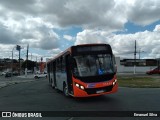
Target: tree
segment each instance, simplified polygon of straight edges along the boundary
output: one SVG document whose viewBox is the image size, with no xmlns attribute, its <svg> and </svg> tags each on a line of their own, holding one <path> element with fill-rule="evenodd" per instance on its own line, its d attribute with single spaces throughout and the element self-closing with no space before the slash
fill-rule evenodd
<svg viewBox="0 0 160 120">
<path fill-rule="evenodd" d="M 26 59 L 22 64 L 22 68 L 25 69 L 26 67 L 26 62 L 27 64 L 27 69 L 30 70 L 34 70 L 34 67 L 36 67 L 36 62 L 29 60 L 26 61 Z"/>
<path fill-rule="evenodd" d="M 17 63 L 19 62 L 15 59 L 13 59 L 13 63 Z"/>
</svg>

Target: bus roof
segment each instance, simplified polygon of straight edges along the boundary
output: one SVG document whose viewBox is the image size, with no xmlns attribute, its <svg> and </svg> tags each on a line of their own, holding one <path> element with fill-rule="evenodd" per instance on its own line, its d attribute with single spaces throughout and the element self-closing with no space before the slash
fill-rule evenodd
<svg viewBox="0 0 160 120">
<path fill-rule="evenodd" d="M 76 47 L 89 46 L 111 46 L 109 44 L 99 43 L 95 43 L 91 44 L 81 44 L 69 47 L 69 48 L 64 51 L 60 53 L 56 56 L 49 60 L 48 63 L 55 60 L 61 56 L 67 53 L 70 53 L 71 55 L 72 48 Z"/>
</svg>

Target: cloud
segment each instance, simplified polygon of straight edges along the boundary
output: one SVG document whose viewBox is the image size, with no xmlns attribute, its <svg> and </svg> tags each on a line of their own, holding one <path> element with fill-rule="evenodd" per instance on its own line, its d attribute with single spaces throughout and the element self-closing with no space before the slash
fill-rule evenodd
<svg viewBox="0 0 160 120">
<path fill-rule="evenodd" d="M 128 20 L 133 22 L 139 25 L 146 26 L 144 25 L 148 25 L 156 21 L 160 20 L 160 15 L 159 13 L 160 9 L 159 5 L 160 7 L 160 1 L 158 0 L 147 0 L 149 1 L 143 0 L 134 0 L 134 4 L 133 4 L 129 6 L 127 6 L 131 8 L 128 8 L 127 17 L 128 15 Z"/>
<path fill-rule="evenodd" d="M 60 26 L 64 27 L 69 26 L 81 26 L 85 29 L 100 29 L 109 31 L 114 31 L 118 30 L 123 29 L 125 23 L 129 21 L 143 26 L 148 25 L 156 21 L 160 20 L 160 15 L 158 11 L 160 11 L 160 1 L 158 0 L 150 0 L 148 1 L 144 0 L 138 1 L 140 0 L 117 0 L 113 1 L 99 0 L 100 1 L 94 0 L 86 0 L 88 1 L 82 0 L 75 0 L 77 1 L 71 0 L 64 0 L 66 1 L 60 0 L 62 1 L 56 0 L 52 0 L 54 1 L 47 0 L 47 2 L 45 1 L 41 1 L 44 5 L 45 6 L 46 6 L 43 12 L 48 14 L 46 15 L 50 16 L 46 19 L 48 20 L 50 19 L 55 22 Z"/>
<path fill-rule="evenodd" d="M 133 49 L 131 43 L 135 44 L 133 43 L 136 38 L 138 43 L 146 52 L 152 51 L 153 47 L 159 40 L 159 26 L 158 24 L 152 32 L 146 31 L 133 34 L 123 35 L 115 35 L 113 32 L 125 30 L 124 25 L 129 21 L 136 24 L 143 26 L 149 25 L 156 21 L 160 20 L 160 13 L 159 15 L 160 7 L 160 1 L 158 0 L 108 0 L 44 0 L 29 0 L 25 1 L 19 0 L 11 0 L 13 1 L 5 0 L 0 0 L 0 38 L 0 45 L 3 46 L 3 45 L 28 44 L 28 42 L 32 48 L 38 48 L 46 50 L 50 50 L 60 48 L 63 40 L 61 40 L 62 37 L 66 39 L 65 44 L 75 41 L 75 44 L 86 43 L 109 43 L 113 46 L 115 53 L 119 54 L 118 53 Z M 78 26 L 84 30 L 77 34 L 76 38 L 71 36 L 65 33 L 61 35 L 53 31 L 56 29 L 61 30 L 61 29 L 73 27 L 74 26 Z M 148 46 L 148 49 L 144 49 L 143 45 Z M 154 51 L 157 51 L 157 46 Z"/>
<path fill-rule="evenodd" d="M 53 30 L 54 26 L 51 22 L 47 21 L 44 20 L 41 16 L 37 16 L 38 12 L 36 10 L 34 6 L 38 5 L 38 1 L 34 0 L 35 1 L 30 0 L 26 2 L 24 1 L 15 0 L 11 2 L 1 0 L 0 11 L 0 13 L 4 13 L 0 18 L 0 44 L 27 44 L 29 43 L 31 47 L 39 48 L 44 49 L 49 49 L 58 48 L 59 46 L 59 35 L 56 34 Z M 37 12 L 37 14 L 33 14 L 36 12 Z"/>
<path fill-rule="evenodd" d="M 47 52 L 49 53 L 46 53 L 50 55 L 50 58 L 52 58 L 56 56 L 60 53 L 62 52 L 62 50 L 58 48 L 57 49 L 53 49 Z"/>
<path fill-rule="evenodd" d="M 160 32 L 160 25 L 156 25 L 155 29 L 152 31 L 156 32 Z"/>
<path fill-rule="evenodd" d="M 101 35 L 103 32 L 101 31 L 88 30 L 84 30 L 84 31 L 78 33 L 76 37 L 76 40 L 75 45 L 80 44 L 95 43 L 103 43 L 105 40 L 105 36 Z"/>
<path fill-rule="evenodd" d="M 12 49 L 14 53 L 13 56 L 14 59 L 19 57 L 15 55 L 18 55 L 18 51 L 16 51 L 15 46 L 10 44 L 0 44 L 0 50 L 1 50 L 0 54 L 0 58 L 10 58 L 11 60 L 12 56 Z"/>
<path fill-rule="evenodd" d="M 11 0 L 13 1 L 7 0 L 0 0 L 1 4 L 0 6 L 6 10 L 8 10 L 5 12 L 8 12 L 13 15 L 16 13 L 31 14 L 37 15 L 39 8 L 37 7 L 40 7 L 38 3 L 39 3 L 38 0 L 29 0 L 25 1 L 19 0 Z"/>
<path fill-rule="evenodd" d="M 98 0 L 100 1 L 94 0 L 75 0 L 77 1 L 72 0 L 62 1 L 64 0 L 59 1 L 55 0 L 53 1 L 47 0 L 47 2 L 45 1 L 44 3 L 47 8 L 45 10 L 46 13 L 51 13 L 49 14 L 53 16 L 48 19 L 52 19 L 53 21 L 52 17 L 53 17 L 55 22 L 57 22 L 57 24 L 63 27 L 74 26 L 80 26 L 86 29 L 104 29 L 111 30 L 109 29 L 115 30 L 123 28 L 124 23 L 128 21 L 127 20 L 125 16 L 125 14 L 121 14 L 121 12 L 124 10 L 119 7 L 117 10 L 116 4 L 114 1 Z"/>
<path fill-rule="evenodd" d="M 16 44 L 17 43 L 17 39 L 14 37 L 16 37 L 13 31 L 12 31 L 5 26 L 4 25 L 0 25 L 0 43 L 3 44 Z"/>
<path fill-rule="evenodd" d="M 16 0 L 12 1 L 6 0 L 1 0 L 0 11 L 5 11 L 5 17 L 10 17 L 18 20 L 18 18 L 23 19 L 19 17 L 15 18 L 17 14 L 22 14 L 26 16 L 34 16 L 39 17 L 45 21 L 49 22 L 56 26 L 66 27 L 75 26 L 80 26 L 84 28 L 85 29 L 97 29 L 114 30 L 123 29 L 124 25 L 127 21 L 131 21 L 137 24 L 142 25 L 147 25 L 159 20 L 160 16 L 159 12 L 157 11 L 160 11 L 159 5 L 160 7 L 160 1 L 158 0 L 147 0 L 149 1 L 144 0 L 138 1 L 140 0 L 113 0 L 109 1 L 103 0 L 75 0 L 40 0 L 30 0 L 26 1 Z"/>
<path fill-rule="evenodd" d="M 75 38 L 69 35 L 63 35 L 63 38 L 69 41 L 74 41 L 75 39 Z"/>
<path fill-rule="evenodd" d="M 51 24 L 53 28 L 56 27 L 64 27 L 79 26 L 84 28 L 85 29 L 94 29 L 111 31 L 111 32 L 123 29 L 124 28 L 124 24 L 128 21 L 130 21 L 140 25 L 147 25 L 159 20 L 160 16 L 159 12 L 157 11 L 160 11 L 159 5 L 160 7 L 160 1 L 158 0 L 147 0 L 149 1 L 144 0 L 138 1 L 140 0 L 113 0 L 109 1 L 103 0 L 75 0 L 39 0 L 31 0 L 25 1 L 17 0 L 11 1 L 5 0 L 1 0 L 0 11 L 0 13 L 4 13 L 6 14 L 2 14 L 0 20 L 1 22 L 5 20 L 12 22 L 14 21 L 18 21 L 18 23 L 24 25 L 23 22 L 27 19 L 32 17 L 33 19 L 35 18 L 39 18 L 43 21 Z"/>
<path fill-rule="evenodd" d="M 0 31 L 1 43 L 4 44 L 30 44 L 31 47 L 35 47 L 45 49 L 51 49 L 59 47 L 58 40 L 59 40 L 59 36 L 52 30 L 53 25 L 48 22 L 44 22 L 41 18 L 35 18 L 29 17 L 24 20 L 20 21 L 20 23 L 17 21 L 11 20 L 9 19 L 3 22 L 4 25 L 0 28 L 1 33 Z M 5 25 L 7 26 L 4 26 Z"/>
<path fill-rule="evenodd" d="M 149 58 L 155 56 L 160 57 L 160 55 L 158 54 L 160 50 L 160 36 L 159 32 L 155 31 L 159 25 L 157 25 L 153 31 L 148 31 L 138 32 L 134 34 L 121 34 L 117 35 L 112 33 L 109 33 L 105 31 L 97 31 L 85 30 L 81 32 L 80 31 L 77 35 L 75 44 L 77 45 L 78 44 L 95 43 L 103 43 L 110 44 L 112 47 L 114 54 L 116 54 L 118 56 L 130 58 L 134 58 L 135 44 L 135 39 L 137 43 L 137 56 L 139 51 L 144 51 L 143 55 L 144 54 L 147 54 Z"/>
</svg>

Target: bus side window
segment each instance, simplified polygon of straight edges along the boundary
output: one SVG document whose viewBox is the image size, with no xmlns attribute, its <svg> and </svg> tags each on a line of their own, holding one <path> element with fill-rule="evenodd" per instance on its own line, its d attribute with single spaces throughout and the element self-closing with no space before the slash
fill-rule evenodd
<svg viewBox="0 0 160 120">
<path fill-rule="evenodd" d="M 61 64 L 62 69 L 61 67 L 61 69 L 62 73 L 66 72 L 66 66 L 65 61 L 65 57 L 62 57 Z"/>
<path fill-rule="evenodd" d="M 60 59 L 57 59 L 56 64 L 56 72 L 61 72 L 61 64 Z"/>
</svg>

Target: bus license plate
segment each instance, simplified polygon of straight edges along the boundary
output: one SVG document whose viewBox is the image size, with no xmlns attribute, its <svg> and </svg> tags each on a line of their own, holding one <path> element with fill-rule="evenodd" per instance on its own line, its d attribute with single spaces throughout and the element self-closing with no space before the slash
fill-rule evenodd
<svg viewBox="0 0 160 120">
<path fill-rule="evenodd" d="M 103 90 L 98 90 L 100 91 L 96 91 L 96 93 L 101 93 L 105 91 Z"/>
</svg>

